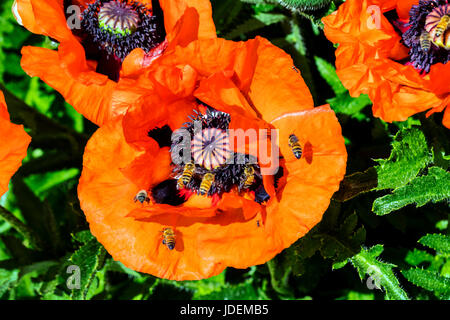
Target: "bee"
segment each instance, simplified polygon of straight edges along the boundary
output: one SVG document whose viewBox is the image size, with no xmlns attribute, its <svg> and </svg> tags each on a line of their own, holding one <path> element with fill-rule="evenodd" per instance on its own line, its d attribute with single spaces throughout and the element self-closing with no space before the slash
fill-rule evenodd
<svg viewBox="0 0 450 320">
<path fill-rule="evenodd" d="M 438 38 L 449 28 L 450 24 L 450 14 L 447 14 L 441 17 L 439 22 L 436 26 L 435 31 L 435 37 Z"/>
<path fill-rule="evenodd" d="M 142 205 L 145 202 L 149 203 L 150 201 L 150 199 L 146 190 L 140 190 L 136 195 L 133 200 L 135 202 L 139 201 Z"/>
<path fill-rule="evenodd" d="M 246 165 L 244 169 L 244 179 L 243 188 L 247 189 L 248 188 L 255 182 L 255 174 L 254 176 L 255 171 L 252 165 Z"/>
<path fill-rule="evenodd" d="M 184 167 L 183 172 L 180 178 L 178 179 L 177 186 L 178 189 L 181 189 L 187 185 L 190 181 L 195 170 L 195 165 L 192 161 L 184 165 Z"/>
<path fill-rule="evenodd" d="M 202 195 L 206 195 L 209 191 L 211 188 L 212 184 L 214 181 L 215 177 L 213 173 L 206 173 L 203 178 L 199 189 L 199 193 Z"/>
<path fill-rule="evenodd" d="M 257 227 L 260 227 L 260 221 L 258 220 L 256 221 Z"/>
<path fill-rule="evenodd" d="M 289 145 L 291 148 L 294 155 L 297 159 L 300 159 L 302 155 L 302 149 L 300 145 L 297 137 L 293 134 L 292 133 L 289 137 Z"/>
<path fill-rule="evenodd" d="M 166 227 L 168 228 L 165 228 L 161 231 L 163 240 L 162 239 L 162 244 L 168 246 L 166 247 L 170 250 L 173 250 L 175 247 L 175 233 L 172 228 Z"/>
<path fill-rule="evenodd" d="M 423 52 L 427 52 L 430 50 L 431 46 L 431 38 L 430 34 L 426 31 L 425 30 L 421 33 L 420 38 L 420 45 Z"/>
<path fill-rule="evenodd" d="M 299 73 L 299 70 L 294 66 L 292 66 L 292 68 L 295 72 Z"/>
</svg>

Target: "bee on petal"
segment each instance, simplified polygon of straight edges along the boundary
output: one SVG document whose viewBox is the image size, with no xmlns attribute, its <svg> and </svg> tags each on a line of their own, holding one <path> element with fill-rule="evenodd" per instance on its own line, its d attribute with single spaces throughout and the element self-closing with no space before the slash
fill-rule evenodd
<svg viewBox="0 0 450 320">
<path fill-rule="evenodd" d="M 140 190 L 133 199 L 135 203 L 136 202 L 139 201 L 142 205 L 145 202 L 149 203 L 150 202 L 150 198 L 146 190 Z"/>
<path fill-rule="evenodd" d="M 302 149 L 299 142 L 298 138 L 293 134 L 292 133 L 289 137 L 289 145 L 294 155 L 297 159 L 300 159 L 302 155 Z"/>
<path fill-rule="evenodd" d="M 173 250 L 175 247 L 176 242 L 175 241 L 175 233 L 172 228 L 166 227 L 161 231 L 162 235 L 162 244 L 166 246 L 169 250 Z"/>
</svg>

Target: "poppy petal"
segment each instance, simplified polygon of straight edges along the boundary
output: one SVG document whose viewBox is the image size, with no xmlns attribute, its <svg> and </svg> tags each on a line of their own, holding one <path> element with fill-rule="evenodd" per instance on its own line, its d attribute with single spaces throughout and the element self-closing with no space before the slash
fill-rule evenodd
<svg viewBox="0 0 450 320">
<path fill-rule="evenodd" d="M 24 130 L 22 125 L 16 125 L 10 122 L 9 115 L 6 105 L 3 93 L 0 90 L 0 135 L 3 141 L 0 145 L 0 198 L 8 189 L 8 185 L 11 177 L 21 165 L 23 160 L 27 154 L 27 149 L 31 139 L 29 135 Z"/>
</svg>

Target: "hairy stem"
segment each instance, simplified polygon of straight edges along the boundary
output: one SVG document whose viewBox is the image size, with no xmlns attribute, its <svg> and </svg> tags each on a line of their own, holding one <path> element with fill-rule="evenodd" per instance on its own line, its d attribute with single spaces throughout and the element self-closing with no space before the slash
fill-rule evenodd
<svg viewBox="0 0 450 320">
<path fill-rule="evenodd" d="M 7 222 L 29 241 L 32 246 L 38 250 L 42 250 L 42 247 L 40 243 L 41 242 L 37 236 L 32 230 L 5 208 L 2 206 L 0 206 L 0 217 L 4 219 Z"/>
</svg>

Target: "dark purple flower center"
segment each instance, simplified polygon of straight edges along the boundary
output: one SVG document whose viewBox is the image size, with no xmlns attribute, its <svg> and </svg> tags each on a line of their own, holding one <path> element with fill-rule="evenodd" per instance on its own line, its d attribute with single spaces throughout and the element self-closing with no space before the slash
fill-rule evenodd
<svg viewBox="0 0 450 320">
<path fill-rule="evenodd" d="M 432 65 L 438 63 L 447 63 L 450 59 L 450 5 L 448 0 L 420 0 L 418 5 L 412 6 L 410 13 L 410 19 L 407 25 L 408 29 L 403 34 L 403 39 L 404 43 L 410 50 L 409 52 L 411 64 L 422 73 L 428 73 Z"/>
<path fill-rule="evenodd" d="M 231 119 L 230 115 L 216 110 L 208 106 L 205 115 L 198 112 L 189 117 L 189 121 L 184 124 L 180 131 L 171 136 L 171 142 L 172 161 L 175 154 L 179 152 L 180 159 L 183 158 L 183 153 L 187 150 L 182 147 L 188 145 L 190 149 L 189 160 L 173 163 L 173 178 L 166 181 L 152 188 L 151 193 L 155 202 L 176 205 L 181 204 L 183 198 L 179 195 L 182 190 L 207 196 L 220 195 L 235 188 L 241 192 L 251 191 L 255 193 L 255 202 L 262 203 L 271 198 L 264 189 L 261 172 L 256 158 L 246 154 L 233 152 L 229 149 L 227 132 Z M 149 136 L 157 141 L 161 147 L 169 145 L 168 132 L 168 126 L 149 130 Z M 282 169 L 280 174 L 276 180 L 282 176 Z"/>
<path fill-rule="evenodd" d="M 147 53 L 160 45 L 164 42 L 166 35 L 164 24 L 164 17 L 158 0 L 153 0 L 151 9 L 137 1 L 133 0 L 96 0 L 87 7 L 81 14 L 81 30 L 73 29 L 73 33 L 80 37 L 88 59 L 98 61 L 97 72 L 107 75 L 111 80 L 118 81 L 121 67 L 123 61 L 131 51 L 137 48 L 141 48 Z M 71 4 L 71 1 L 65 0 L 66 7 Z"/>
</svg>

